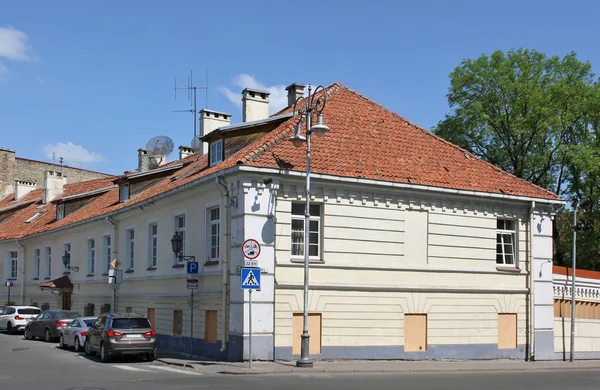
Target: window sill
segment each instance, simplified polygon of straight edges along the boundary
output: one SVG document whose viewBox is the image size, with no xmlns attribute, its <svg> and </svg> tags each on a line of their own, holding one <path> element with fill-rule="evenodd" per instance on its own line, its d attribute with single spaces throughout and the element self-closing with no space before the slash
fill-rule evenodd
<svg viewBox="0 0 600 390">
<path fill-rule="evenodd" d="M 136 270 L 134 269 L 130 269 L 132 268 L 128 269 L 125 271 L 123 272 L 130 274 L 128 273 L 132 273 Z"/>
<path fill-rule="evenodd" d="M 505 266 L 497 266 L 496 269 L 498 271 L 506 272 L 519 273 L 521 272 L 521 269 L 517 267 Z"/>
<path fill-rule="evenodd" d="M 94 273 L 90 273 L 85 276 L 87 277 L 93 277 L 96 275 Z"/>
<path fill-rule="evenodd" d="M 63 271 L 63 275 L 70 275 L 71 272 L 69 271 Z"/>
<path fill-rule="evenodd" d="M 148 271 L 158 270 L 157 269 L 157 267 L 149 267 L 145 269 Z"/>
<path fill-rule="evenodd" d="M 181 268 L 185 267 L 185 264 L 181 263 L 177 263 L 179 264 L 175 264 L 171 267 L 174 268 Z"/>
<path fill-rule="evenodd" d="M 7 278 L 8 281 L 17 281 L 17 278 Z"/>
<path fill-rule="evenodd" d="M 312 260 L 309 259 L 309 264 L 325 264 L 325 261 L 316 259 Z M 304 259 L 291 259 L 290 262 L 296 264 L 304 264 Z"/>
<path fill-rule="evenodd" d="M 33 280 L 39 280 L 39 277 L 35 277 L 33 278 L 31 279 Z"/>
<path fill-rule="evenodd" d="M 50 277 L 45 277 L 44 280 L 49 280 L 52 278 Z"/>
<path fill-rule="evenodd" d="M 102 273 L 101 276 L 109 276 L 109 273 Z"/>
<path fill-rule="evenodd" d="M 209 260 L 204 263 L 205 266 L 217 265 L 219 264 L 219 260 Z"/>
</svg>

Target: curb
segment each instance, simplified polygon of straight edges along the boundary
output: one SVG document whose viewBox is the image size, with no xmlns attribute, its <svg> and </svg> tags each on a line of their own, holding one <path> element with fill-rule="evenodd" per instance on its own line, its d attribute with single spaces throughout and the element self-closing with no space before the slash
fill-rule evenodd
<svg viewBox="0 0 600 390">
<path fill-rule="evenodd" d="M 190 368 L 195 369 L 193 365 L 194 364 L 184 363 L 183 363 L 168 361 L 165 360 L 160 358 L 156 358 L 156 361 L 169 365 L 172 365 L 180 367 Z"/>
</svg>

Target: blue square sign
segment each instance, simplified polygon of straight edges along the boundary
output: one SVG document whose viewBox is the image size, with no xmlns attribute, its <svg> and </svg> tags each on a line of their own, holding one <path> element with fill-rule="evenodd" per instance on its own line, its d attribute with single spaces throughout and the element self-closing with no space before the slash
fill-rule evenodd
<svg viewBox="0 0 600 390">
<path fill-rule="evenodd" d="M 261 270 L 258 268 L 241 268 L 241 288 L 249 290 L 256 290 L 260 289 L 261 274 Z"/>
<path fill-rule="evenodd" d="M 190 274 L 198 274 L 199 272 L 199 267 L 198 262 L 188 262 L 187 265 L 187 273 Z"/>
</svg>

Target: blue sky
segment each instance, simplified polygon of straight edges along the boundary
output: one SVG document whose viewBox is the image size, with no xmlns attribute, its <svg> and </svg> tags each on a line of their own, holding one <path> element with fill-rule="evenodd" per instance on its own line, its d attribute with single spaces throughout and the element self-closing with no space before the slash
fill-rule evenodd
<svg viewBox="0 0 600 390">
<path fill-rule="evenodd" d="M 446 95 L 449 85 L 449 73 L 465 59 L 500 50 L 523 47 L 561 56 L 575 50 L 580 60 L 591 62 L 597 73 L 600 62 L 598 13 L 600 6 L 591 1 L 431 1 L 352 1 L 330 0 L 293 2 L 283 1 L 157 1 L 37 1 L 4 2 L 0 10 L 0 147 L 15 149 L 19 157 L 52 161 L 52 153 L 65 159 L 65 164 L 117 174 L 137 167 L 137 150 L 156 134 L 172 137 L 176 147 L 189 144 L 193 134 L 192 113 L 172 113 L 189 107 L 185 90 L 174 99 L 174 78 L 183 86 L 191 69 L 197 86 L 204 86 L 208 70 L 208 108 L 232 113 L 232 123 L 241 122 L 240 91 L 247 86 L 271 89 L 272 111 L 285 102 L 284 87 L 295 82 L 327 85 L 339 81 L 425 128 L 432 128 L 448 110 Z M 198 92 L 198 108 L 205 108 L 205 92 Z"/>
</svg>

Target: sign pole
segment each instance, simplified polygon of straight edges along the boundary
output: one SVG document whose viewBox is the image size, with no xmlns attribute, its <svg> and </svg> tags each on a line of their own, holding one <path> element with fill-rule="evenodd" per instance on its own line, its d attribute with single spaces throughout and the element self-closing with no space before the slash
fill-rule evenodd
<svg viewBox="0 0 600 390">
<path fill-rule="evenodd" d="M 193 315 L 194 309 L 194 289 L 191 289 L 191 294 L 190 292 L 191 300 L 191 311 L 190 318 L 191 316 L 190 331 L 191 342 L 190 351 L 190 357 L 193 357 L 193 337 L 194 317 L 194 313 Z"/>
<path fill-rule="evenodd" d="M 113 313 L 116 313 L 117 312 L 116 301 L 116 294 L 117 290 L 115 289 L 113 289 Z"/>
<path fill-rule="evenodd" d="M 252 291 L 250 288 L 249 293 L 249 368 L 253 369 L 252 364 Z"/>
<path fill-rule="evenodd" d="M 10 305 L 10 301 L 11 289 L 11 283 L 9 282 L 7 283 L 8 287 L 8 300 L 7 305 Z"/>
</svg>

